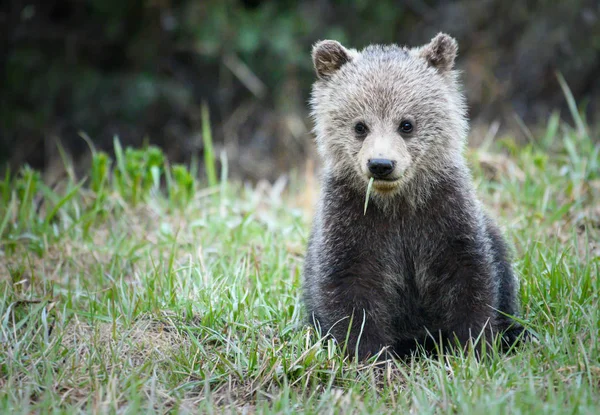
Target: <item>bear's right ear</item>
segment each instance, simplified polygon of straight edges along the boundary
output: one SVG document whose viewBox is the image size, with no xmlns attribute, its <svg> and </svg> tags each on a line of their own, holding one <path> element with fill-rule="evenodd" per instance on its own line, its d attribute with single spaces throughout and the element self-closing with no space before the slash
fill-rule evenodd
<svg viewBox="0 0 600 415">
<path fill-rule="evenodd" d="M 312 53 L 312 57 L 317 76 L 322 79 L 326 78 L 335 72 L 343 65 L 352 59 L 350 52 L 338 42 L 333 40 L 324 40 L 318 42 L 313 46 Z"/>
<path fill-rule="evenodd" d="M 441 73 L 449 72 L 454 66 L 454 65 L 458 50 L 458 45 L 456 40 L 450 36 L 444 33 L 438 33 L 431 41 L 429 44 L 417 49 L 419 56 L 426 60 L 428 65 L 437 69 Z"/>
</svg>

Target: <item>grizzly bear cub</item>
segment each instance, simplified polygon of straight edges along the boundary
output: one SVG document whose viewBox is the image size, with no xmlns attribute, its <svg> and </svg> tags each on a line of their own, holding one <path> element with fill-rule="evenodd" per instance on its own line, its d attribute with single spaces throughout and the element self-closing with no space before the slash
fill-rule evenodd
<svg viewBox="0 0 600 415">
<path fill-rule="evenodd" d="M 370 46 L 361 51 L 346 48 L 334 40 L 319 41 L 313 48 L 312 57 L 318 79 L 313 86 L 311 105 L 318 151 L 323 162 L 321 193 L 305 259 L 303 297 L 311 322 L 325 334 L 330 334 L 353 356 L 364 359 L 378 354 L 384 348 L 396 356 L 407 356 L 420 347 L 433 351 L 444 347 L 490 344 L 499 333 L 505 345 L 511 345 L 521 337 L 524 328 L 511 319 L 518 311 L 517 284 L 505 242 L 494 222 L 487 216 L 476 196 L 469 169 L 463 156 L 468 127 L 465 103 L 453 66 L 457 52 L 457 43 L 452 37 L 440 33 L 426 46 L 411 49 L 395 46 Z M 366 213 L 364 208 L 368 182 L 373 181 Z"/>
</svg>

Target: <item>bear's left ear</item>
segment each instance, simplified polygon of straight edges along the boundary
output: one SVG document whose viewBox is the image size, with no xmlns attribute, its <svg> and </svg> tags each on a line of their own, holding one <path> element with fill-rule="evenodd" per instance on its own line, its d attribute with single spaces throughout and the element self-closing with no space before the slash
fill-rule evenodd
<svg viewBox="0 0 600 415">
<path fill-rule="evenodd" d="M 322 79 L 326 78 L 338 70 L 343 65 L 352 60 L 352 53 L 338 42 L 333 40 L 324 40 L 314 44 L 312 51 L 312 56 L 314 67 L 318 77 Z"/>
<path fill-rule="evenodd" d="M 425 59 L 430 66 L 436 68 L 441 74 L 452 70 L 458 51 L 458 45 L 456 40 L 447 34 L 439 33 L 431 40 L 431 42 L 418 50 L 418 53 L 421 58 Z"/>
</svg>

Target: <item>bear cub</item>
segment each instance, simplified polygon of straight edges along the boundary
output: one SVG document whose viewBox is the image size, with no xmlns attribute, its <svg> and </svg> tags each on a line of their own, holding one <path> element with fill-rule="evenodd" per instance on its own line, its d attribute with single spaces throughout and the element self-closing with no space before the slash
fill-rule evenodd
<svg viewBox="0 0 600 415">
<path fill-rule="evenodd" d="M 496 224 L 485 212 L 476 196 L 470 172 L 463 155 L 468 129 L 465 103 L 454 68 L 458 42 L 441 32 L 427 45 L 416 48 L 375 45 L 360 51 L 348 49 L 332 39 L 319 42 L 313 47 L 312 56 L 317 76 L 311 95 L 311 108 L 318 151 L 323 163 L 320 196 L 308 245 L 303 276 L 303 299 L 311 322 L 324 334 L 331 334 L 349 354 L 362 360 L 375 355 L 407 357 L 418 348 L 433 351 L 448 347 L 490 344 L 498 335 L 507 347 L 524 336 L 524 328 L 510 318 L 518 314 L 517 283 L 510 261 L 508 248 Z M 367 185 L 373 179 L 367 212 L 364 208 Z"/>
</svg>

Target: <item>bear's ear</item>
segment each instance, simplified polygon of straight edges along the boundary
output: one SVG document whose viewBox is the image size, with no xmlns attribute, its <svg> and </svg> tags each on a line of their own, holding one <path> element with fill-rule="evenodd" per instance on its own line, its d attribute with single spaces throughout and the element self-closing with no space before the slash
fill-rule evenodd
<svg viewBox="0 0 600 415">
<path fill-rule="evenodd" d="M 458 50 L 458 45 L 456 40 L 447 34 L 439 33 L 431 40 L 431 42 L 419 49 L 419 56 L 427 61 L 428 65 L 437 69 L 441 73 L 447 72 L 452 70 Z"/>
<path fill-rule="evenodd" d="M 313 47 L 312 52 L 312 57 L 317 76 L 322 79 L 326 78 L 335 72 L 343 65 L 352 59 L 351 53 L 343 46 L 339 42 L 332 40 L 325 40 L 317 42 Z"/>
</svg>

